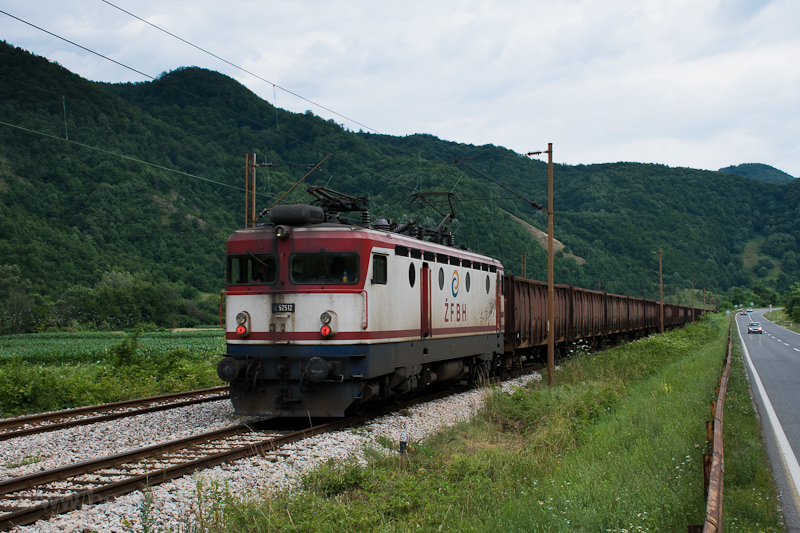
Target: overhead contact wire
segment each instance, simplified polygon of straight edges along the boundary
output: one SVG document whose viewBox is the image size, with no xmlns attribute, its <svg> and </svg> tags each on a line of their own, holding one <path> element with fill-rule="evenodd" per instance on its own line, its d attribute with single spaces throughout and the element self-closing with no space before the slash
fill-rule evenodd
<svg viewBox="0 0 800 533">
<path fill-rule="evenodd" d="M 270 126 L 252 118 L 210 101 L 198 95 L 189 92 L 106 56 L 13 15 L 0 9 L 1 13 L 45 33 L 138 74 L 153 81 L 155 81 L 214 107 L 268 129 Z M 281 87 L 258 76 L 185 40 L 166 31 L 106 1 L 102 0 L 111 6 L 159 30 L 233 66 L 302 99 L 317 105 L 316 103 Z M 280 134 L 299 143 L 314 149 L 320 148 L 281 131 L 276 125 L 276 131 Z M 334 157 L 363 170 L 370 174 L 375 174 L 371 170 L 337 154 Z M 336 112 L 328 109 L 323 106 L 318 106 L 324 109 L 373 131 L 380 133 L 373 129 Z M 403 185 L 408 186 L 394 179 L 386 177 L 387 180 Z M 162 167 L 173 172 L 181 173 L 183 172 Z M 105 152 L 104 150 L 87 146 L 89 148 Z M 141 161 L 143 163 L 158 167 L 157 165 Z M 137 159 L 126 156 L 121 156 L 133 160 Z M 106 152 L 115 155 L 113 152 Z M 190 177 L 188 173 L 183 173 Z"/>
<path fill-rule="evenodd" d="M 117 6 L 106 0 L 100 0 L 105 3 L 154 28 L 166 34 L 231 66 L 277 88 L 302 100 L 312 104 L 337 116 L 376 133 L 382 133 L 377 130 L 339 113 L 272 82 L 211 52 L 184 39 L 136 15 Z"/>
<path fill-rule="evenodd" d="M 246 191 L 245 188 L 239 187 L 174 169 L 145 161 L 140 159 L 89 145 L 66 139 L 58 136 L 12 124 L 0 120 L 0 125 L 6 126 L 63 142 L 102 153 L 145 165 L 188 177 L 231 188 L 241 191 Z"/>
</svg>

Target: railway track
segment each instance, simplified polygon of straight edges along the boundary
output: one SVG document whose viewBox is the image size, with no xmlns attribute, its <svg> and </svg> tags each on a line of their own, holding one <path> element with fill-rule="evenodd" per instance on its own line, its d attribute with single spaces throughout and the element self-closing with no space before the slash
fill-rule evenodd
<svg viewBox="0 0 800 533">
<path fill-rule="evenodd" d="M 228 386 L 221 386 L 187 392 L 169 394 L 133 400 L 78 408 L 0 420 L 0 441 L 82 425 L 87 425 L 127 417 L 228 398 Z"/>
<path fill-rule="evenodd" d="M 288 421 L 279 419 L 264 420 L 248 425 L 243 424 L 157 445 L 0 481 L 0 532 L 18 526 L 31 524 L 54 515 L 80 508 L 84 505 L 101 503 L 115 497 L 190 474 L 195 471 L 255 455 L 278 458 L 289 454 L 279 451 L 282 446 L 307 438 L 361 424 L 371 419 L 402 409 L 468 390 L 473 387 L 465 385 L 410 400 L 398 405 L 382 407 L 357 416 L 337 419 L 299 428 L 286 429 Z M 532 369 L 508 373 L 503 379 L 519 376 Z"/>
</svg>

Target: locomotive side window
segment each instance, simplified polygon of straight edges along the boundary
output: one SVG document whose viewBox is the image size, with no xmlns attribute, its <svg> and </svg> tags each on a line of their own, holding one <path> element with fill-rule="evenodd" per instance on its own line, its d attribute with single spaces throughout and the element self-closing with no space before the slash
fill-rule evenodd
<svg viewBox="0 0 800 533">
<path fill-rule="evenodd" d="M 416 273 L 416 269 L 413 263 L 409 266 L 409 282 L 411 287 L 413 288 L 415 284 Z"/>
<path fill-rule="evenodd" d="M 316 252 L 314 253 L 300 253 L 292 254 L 289 259 L 290 277 L 291 282 L 297 284 L 354 284 L 358 282 L 359 272 L 359 257 L 356 253 L 346 252 Z"/>
<path fill-rule="evenodd" d="M 466 283 L 466 291 L 468 292 L 470 291 L 471 283 L 470 273 L 468 271 L 466 274 L 465 285 Z"/>
<path fill-rule="evenodd" d="M 443 268 L 440 268 L 438 277 L 439 279 L 439 284 L 440 290 L 443 290 L 445 277 Z"/>
<path fill-rule="evenodd" d="M 387 257 L 383 255 L 373 255 L 373 268 L 372 283 L 384 285 L 387 284 L 388 277 L 387 264 Z"/>
<path fill-rule="evenodd" d="M 252 255 L 232 256 L 228 256 L 227 280 L 229 285 L 246 284 L 271 284 L 277 282 L 277 259 L 275 255 L 271 254 L 250 254 Z"/>
<path fill-rule="evenodd" d="M 488 274 L 486 277 L 486 293 L 489 294 L 490 290 L 490 280 Z"/>
</svg>

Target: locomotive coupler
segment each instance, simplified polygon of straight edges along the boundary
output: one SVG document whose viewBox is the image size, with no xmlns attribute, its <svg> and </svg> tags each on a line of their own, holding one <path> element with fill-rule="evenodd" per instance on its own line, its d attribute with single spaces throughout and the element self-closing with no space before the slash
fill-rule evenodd
<svg viewBox="0 0 800 533">
<path fill-rule="evenodd" d="M 292 398 L 289 394 L 290 391 L 288 383 L 289 369 L 285 364 L 278 364 L 276 367 L 276 373 L 279 379 L 278 394 L 274 398 L 277 408 L 288 409 L 290 402 L 299 402 L 300 400 L 296 398 Z"/>
</svg>

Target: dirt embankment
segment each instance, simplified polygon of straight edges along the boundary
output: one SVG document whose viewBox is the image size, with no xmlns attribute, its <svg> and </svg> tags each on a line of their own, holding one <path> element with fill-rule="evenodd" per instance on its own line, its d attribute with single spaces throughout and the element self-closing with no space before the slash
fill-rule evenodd
<svg viewBox="0 0 800 533">
<path fill-rule="evenodd" d="M 542 231 L 510 213 L 505 212 L 511 217 L 522 225 L 539 243 L 546 251 L 547 248 L 547 233 Z M 580 265 L 586 263 L 585 259 L 570 252 L 563 252 L 565 245 L 556 239 L 554 237 L 553 247 L 555 253 L 562 251 L 565 257 L 572 258 Z"/>
</svg>

